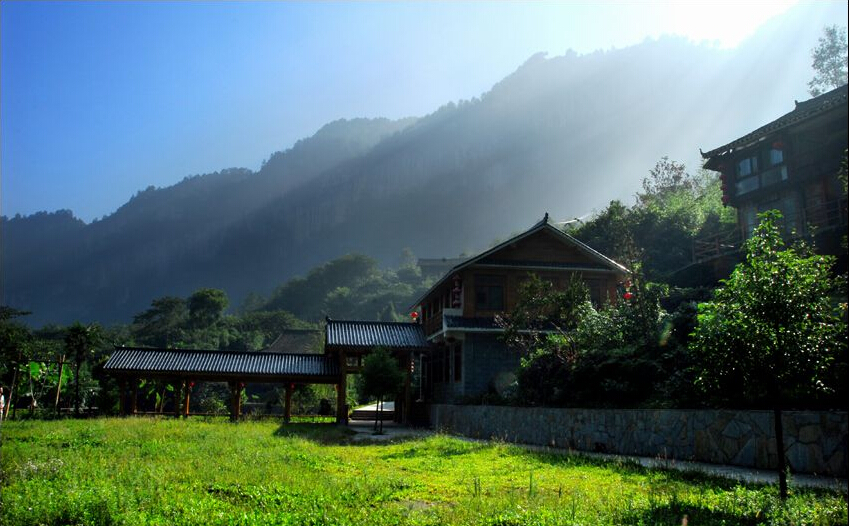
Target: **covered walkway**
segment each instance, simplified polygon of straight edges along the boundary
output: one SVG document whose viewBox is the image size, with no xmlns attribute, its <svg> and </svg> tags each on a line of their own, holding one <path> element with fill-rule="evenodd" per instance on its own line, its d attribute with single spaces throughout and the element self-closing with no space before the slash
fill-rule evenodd
<svg viewBox="0 0 849 526">
<path fill-rule="evenodd" d="M 143 379 L 166 380 L 174 386 L 174 416 L 189 416 L 191 388 L 196 381 L 227 382 L 230 390 L 230 418 L 235 421 L 240 417 L 242 392 L 247 382 L 280 383 L 286 385 L 284 417 L 287 421 L 291 415 L 291 397 L 295 383 L 326 384 L 342 384 L 339 362 L 329 355 L 265 352 L 169 349 L 157 349 L 133 347 L 118 347 L 104 366 L 104 371 L 116 377 L 121 385 L 120 410 L 122 414 L 137 414 L 139 381 Z"/>
</svg>

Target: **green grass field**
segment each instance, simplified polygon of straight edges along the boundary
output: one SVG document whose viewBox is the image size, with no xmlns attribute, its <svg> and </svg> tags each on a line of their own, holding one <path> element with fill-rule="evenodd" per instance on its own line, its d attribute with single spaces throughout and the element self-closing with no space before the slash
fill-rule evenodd
<svg viewBox="0 0 849 526">
<path fill-rule="evenodd" d="M 365 525 L 426 524 L 544 525 L 555 524 L 680 524 L 686 514 L 689 526 L 747 524 L 847 524 L 846 496 L 830 492 L 795 490 L 786 504 L 780 504 L 775 487 L 750 486 L 689 474 L 644 469 L 633 465 L 601 462 L 578 457 L 533 453 L 504 444 L 481 444 L 443 436 L 381 444 L 351 444 L 349 431 L 332 425 L 299 423 L 285 426 L 269 421 L 230 424 L 222 420 L 114 419 L 4 422 L 2 426 L 2 496 L 0 525 L 59 524 L 204 524 L 287 524 L 296 525 L 351 524 Z"/>
</svg>

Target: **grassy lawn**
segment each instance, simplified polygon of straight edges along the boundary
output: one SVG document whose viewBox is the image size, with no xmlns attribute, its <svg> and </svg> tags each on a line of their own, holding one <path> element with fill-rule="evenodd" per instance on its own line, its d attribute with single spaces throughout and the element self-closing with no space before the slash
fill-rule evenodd
<svg viewBox="0 0 849 526">
<path fill-rule="evenodd" d="M 0 516 L 1 525 L 50 524 L 280 524 L 303 525 L 336 524 L 484 524 L 488 525 L 609 524 L 680 524 L 687 514 L 689 526 L 747 524 L 847 524 L 846 496 L 829 492 L 795 490 L 786 505 L 780 505 L 775 487 L 746 486 L 695 475 L 644 469 L 630 464 L 605 463 L 576 457 L 544 455 L 501 444 L 479 444 L 441 436 L 383 444 L 351 444 L 348 430 L 325 424 L 298 423 L 286 426 L 270 421 L 230 424 L 221 420 L 127 419 L 116 419 L 3 422 L 2 427 L 2 488 Z"/>
</svg>

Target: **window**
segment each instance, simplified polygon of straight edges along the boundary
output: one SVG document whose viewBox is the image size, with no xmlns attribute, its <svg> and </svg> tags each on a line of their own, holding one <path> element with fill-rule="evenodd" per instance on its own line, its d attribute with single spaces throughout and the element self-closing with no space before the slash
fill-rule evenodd
<svg viewBox="0 0 849 526">
<path fill-rule="evenodd" d="M 775 148 L 771 148 L 768 153 L 769 166 L 775 166 L 783 163 L 784 161 L 783 151 Z"/>
<path fill-rule="evenodd" d="M 739 161 L 737 165 L 737 177 L 745 177 L 757 172 L 758 170 L 758 160 L 757 156 L 753 156 Z"/>
<path fill-rule="evenodd" d="M 787 170 L 786 166 L 778 166 L 765 171 L 761 176 L 761 185 L 765 187 L 779 182 L 787 179 Z"/>
<path fill-rule="evenodd" d="M 497 276 L 475 276 L 475 305 L 477 310 L 500 311 L 504 309 L 504 278 Z"/>
<path fill-rule="evenodd" d="M 760 187 L 759 181 L 759 177 L 756 175 L 744 178 L 737 181 L 736 186 L 736 194 L 741 195 L 755 190 Z"/>
</svg>

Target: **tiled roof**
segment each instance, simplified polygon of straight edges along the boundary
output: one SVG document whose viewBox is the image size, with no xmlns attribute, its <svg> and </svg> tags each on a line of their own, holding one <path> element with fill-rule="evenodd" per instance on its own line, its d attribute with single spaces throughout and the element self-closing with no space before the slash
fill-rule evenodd
<svg viewBox="0 0 849 526">
<path fill-rule="evenodd" d="M 325 345 L 329 347 L 350 347 L 367 349 L 378 347 L 413 349 L 428 348 L 428 344 L 422 326 L 416 323 L 353 321 L 340 321 L 327 319 Z"/>
<path fill-rule="evenodd" d="M 339 365 L 337 360 L 326 355 L 236 351 L 191 350 L 134 348 L 118 347 L 104 366 L 106 372 L 120 373 L 177 374 L 253 376 L 306 376 L 325 377 L 339 375 Z"/>
<path fill-rule="evenodd" d="M 797 123 L 817 116 L 841 105 L 846 105 L 849 94 L 849 90 L 846 85 L 803 102 L 797 102 L 794 110 L 744 136 L 737 139 L 723 146 L 714 149 L 708 152 L 702 152 L 702 157 L 708 159 L 728 153 L 740 147 L 744 147 L 770 134 Z"/>
</svg>

